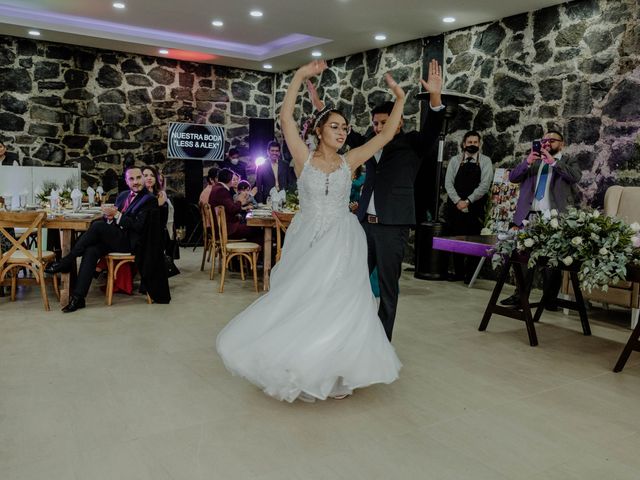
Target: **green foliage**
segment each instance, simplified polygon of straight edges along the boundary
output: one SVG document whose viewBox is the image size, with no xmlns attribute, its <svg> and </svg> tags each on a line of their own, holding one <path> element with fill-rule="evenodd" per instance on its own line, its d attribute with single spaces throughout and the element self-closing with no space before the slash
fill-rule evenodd
<svg viewBox="0 0 640 480">
<path fill-rule="evenodd" d="M 515 252 L 529 256 L 529 266 L 542 263 L 555 267 L 570 267 L 578 269 L 578 275 L 583 289 L 590 291 L 595 288 L 606 290 L 609 284 L 625 279 L 628 264 L 640 264 L 640 224 L 627 225 L 623 220 L 603 215 L 597 210 L 572 208 L 560 215 L 553 209 L 549 215 L 535 217 L 522 229 L 500 237 L 494 251 L 492 262 L 495 268 Z"/>
</svg>

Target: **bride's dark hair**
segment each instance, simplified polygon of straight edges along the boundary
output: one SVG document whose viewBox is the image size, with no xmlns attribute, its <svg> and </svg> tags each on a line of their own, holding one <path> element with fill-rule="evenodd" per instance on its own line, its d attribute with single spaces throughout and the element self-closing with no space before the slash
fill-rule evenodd
<svg viewBox="0 0 640 480">
<path fill-rule="evenodd" d="M 345 116 L 341 111 L 331 107 L 327 107 L 322 110 L 318 112 L 305 124 L 305 134 L 303 138 L 306 139 L 309 134 L 313 134 L 318 139 L 318 131 L 322 129 L 327 122 L 331 114 L 336 114 L 340 116 L 344 119 L 347 124 L 348 122 Z M 307 123 L 311 123 L 311 128 Z"/>
</svg>

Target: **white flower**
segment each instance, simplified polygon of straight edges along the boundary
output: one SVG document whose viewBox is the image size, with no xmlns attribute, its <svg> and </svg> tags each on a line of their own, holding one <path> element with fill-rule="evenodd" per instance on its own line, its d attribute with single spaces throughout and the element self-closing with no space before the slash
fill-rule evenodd
<svg viewBox="0 0 640 480">
<path fill-rule="evenodd" d="M 600 256 L 601 255 L 607 255 L 609 252 L 607 248 L 605 247 L 603 247 L 599 249 Z"/>
<path fill-rule="evenodd" d="M 630 227 L 634 232 L 639 232 L 640 230 L 640 223 L 636 222 L 635 222 L 631 224 Z"/>
<path fill-rule="evenodd" d="M 551 227 L 555 229 L 559 228 L 559 223 L 557 219 L 558 218 L 552 218 L 550 222 Z"/>
<path fill-rule="evenodd" d="M 574 246 L 578 246 L 582 244 L 583 242 L 583 241 L 582 237 L 578 236 L 575 236 L 571 241 L 571 242 Z"/>
<path fill-rule="evenodd" d="M 635 248 L 640 248 L 640 236 L 638 235 L 635 236 L 631 238 L 632 244 Z"/>
<path fill-rule="evenodd" d="M 596 233 L 592 232 L 590 236 L 591 239 L 595 241 L 598 241 L 600 238 Z"/>
<path fill-rule="evenodd" d="M 592 213 L 592 218 L 599 218 L 600 214 L 601 213 L 597 210 L 594 210 Z"/>
<path fill-rule="evenodd" d="M 550 213 L 551 217 L 557 217 L 558 215 L 558 211 L 555 209 L 551 209 Z"/>
<path fill-rule="evenodd" d="M 480 235 L 491 235 L 493 232 L 488 228 L 483 228 L 480 233 Z"/>
<path fill-rule="evenodd" d="M 570 256 L 568 256 L 562 259 L 562 263 L 567 266 L 570 266 L 573 262 L 573 258 Z"/>
<path fill-rule="evenodd" d="M 531 238 L 528 238 L 524 240 L 524 245 L 526 248 L 530 248 L 534 245 L 535 241 Z"/>
<path fill-rule="evenodd" d="M 586 217 L 586 215 L 584 211 L 580 211 L 579 215 L 579 219 L 584 220 Z"/>
<path fill-rule="evenodd" d="M 525 226 L 529 224 L 530 223 L 529 220 L 525 219 L 522 220 L 522 225 Z"/>
</svg>

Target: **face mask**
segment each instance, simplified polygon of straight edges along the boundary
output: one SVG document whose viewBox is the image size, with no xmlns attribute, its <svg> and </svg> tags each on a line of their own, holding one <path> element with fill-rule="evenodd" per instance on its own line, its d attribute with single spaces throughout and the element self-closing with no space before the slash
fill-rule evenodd
<svg viewBox="0 0 640 480">
<path fill-rule="evenodd" d="M 479 151 L 479 147 L 475 145 L 469 145 L 464 148 L 464 150 L 468 153 L 473 155 Z"/>
<path fill-rule="evenodd" d="M 239 159 L 235 158 L 234 158 L 230 159 L 230 160 L 233 165 L 237 165 L 239 163 Z"/>
</svg>

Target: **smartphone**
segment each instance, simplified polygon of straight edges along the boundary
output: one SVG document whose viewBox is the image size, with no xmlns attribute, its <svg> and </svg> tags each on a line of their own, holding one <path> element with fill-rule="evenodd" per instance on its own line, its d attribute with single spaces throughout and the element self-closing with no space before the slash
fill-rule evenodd
<svg viewBox="0 0 640 480">
<path fill-rule="evenodd" d="M 532 143 L 532 148 L 533 152 L 540 153 L 541 153 L 541 141 L 539 140 L 534 140 Z"/>
</svg>

